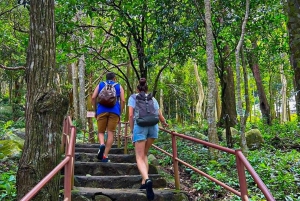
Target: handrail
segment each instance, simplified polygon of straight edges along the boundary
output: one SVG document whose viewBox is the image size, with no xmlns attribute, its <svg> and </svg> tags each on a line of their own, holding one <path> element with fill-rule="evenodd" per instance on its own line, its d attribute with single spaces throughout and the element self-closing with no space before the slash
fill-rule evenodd
<svg viewBox="0 0 300 201">
<path fill-rule="evenodd" d="M 23 201 L 29 201 L 54 177 L 63 167 L 65 172 L 64 177 L 64 201 L 71 201 L 71 190 L 73 187 L 74 181 L 74 155 L 75 151 L 76 131 L 76 127 L 72 125 L 72 121 L 70 117 L 71 116 L 69 116 L 64 119 L 63 128 L 62 145 L 65 145 L 65 157 L 62 162 L 61 162 L 45 177 L 30 191 L 20 200 Z"/>
<path fill-rule="evenodd" d="M 174 131 L 170 131 L 163 128 L 159 128 L 160 130 L 165 132 L 171 134 L 172 140 L 172 154 L 171 154 L 160 148 L 155 145 L 152 145 L 154 148 L 169 156 L 173 158 L 173 166 L 175 181 L 175 186 L 176 190 L 180 190 L 180 184 L 178 166 L 178 162 L 192 169 L 196 172 L 202 175 L 231 192 L 235 194 L 240 197 L 243 201 L 247 201 L 249 200 L 248 196 L 247 183 L 245 174 L 245 170 L 247 170 L 253 178 L 258 187 L 262 192 L 267 200 L 268 201 L 276 201 L 264 183 L 260 178 L 244 155 L 241 150 L 235 150 L 205 141 L 195 138 L 182 134 L 177 133 Z M 217 149 L 230 154 L 235 155 L 236 159 L 236 164 L 238 176 L 240 187 L 240 192 L 236 190 L 222 182 L 214 178 L 200 170 L 196 168 L 182 160 L 177 157 L 177 150 L 176 137 L 178 137 L 200 144 Z M 127 139 L 127 128 L 128 122 L 120 122 L 125 124 L 124 134 L 123 138 Z M 125 142 L 125 147 L 127 147 L 127 140 Z M 120 130 L 117 135 L 120 137 Z M 118 127 L 121 129 L 121 126 Z"/>
</svg>

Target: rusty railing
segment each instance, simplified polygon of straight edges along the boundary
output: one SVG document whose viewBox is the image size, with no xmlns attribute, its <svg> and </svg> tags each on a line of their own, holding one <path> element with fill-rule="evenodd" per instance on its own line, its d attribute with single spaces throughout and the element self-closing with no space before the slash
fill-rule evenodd
<svg viewBox="0 0 300 201">
<path fill-rule="evenodd" d="M 177 132 L 167 130 L 163 128 L 159 128 L 160 130 L 165 132 L 171 134 L 172 140 L 172 154 L 171 154 L 160 148 L 154 145 L 151 145 L 156 149 L 171 157 L 173 161 L 175 188 L 180 191 L 179 169 L 178 164 L 180 163 L 207 178 L 231 192 L 240 197 L 244 201 L 249 201 L 248 195 L 247 184 L 245 173 L 245 169 L 247 170 L 254 180 L 258 187 L 262 192 L 267 200 L 268 201 L 276 201 L 264 183 L 243 154 L 241 150 L 235 150 L 231 149 L 208 142 L 182 134 L 176 133 Z M 194 142 L 195 143 L 200 144 L 231 154 L 235 155 L 238 178 L 240 187 L 240 191 L 236 190 L 224 183 L 214 178 L 202 171 L 196 168 L 182 160 L 178 158 L 177 150 L 177 146 L 176 139 L 177 137 Z M 118 135 L 117 133 L 118 139 L 118 146 L 122 137 L 124 139 L 124 152 L 127 153 L 128 122 L 121 122 L 126 126 L 122 127 L 119 123 Z M 123 137 L 121 131 L 123 131 L 124 135 Z"/>
<path fill-rule="evenodd" d="M 54 176 L 63 168 L 64 168 L 64 201 L 71 201 L 71 190 L 73 189 L 74 183 L 74 154 L 75 150 L 76 132 L 76 127 L 72 125 L 72 121 L 69 115 L 68 117 L 64 119 L 63 127 L 62 146 L 61 148 L 65 150 L 65 158 L 44 178 L 29 192 L 20 200 L 23 201 L 28 201 L 32 199 Z"/>
</svg>

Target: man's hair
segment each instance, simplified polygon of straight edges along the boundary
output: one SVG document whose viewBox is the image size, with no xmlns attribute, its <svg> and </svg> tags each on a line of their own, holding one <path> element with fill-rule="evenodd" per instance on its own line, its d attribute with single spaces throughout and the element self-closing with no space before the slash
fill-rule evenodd
<svg viewBox="0 0 300 201">
<path fill-rule="evenodd" d="M 108 72 L 106 75 L 106 80 L 113 80 L 115 77 L 115 73 L 112 72 Z"/>
</svg>

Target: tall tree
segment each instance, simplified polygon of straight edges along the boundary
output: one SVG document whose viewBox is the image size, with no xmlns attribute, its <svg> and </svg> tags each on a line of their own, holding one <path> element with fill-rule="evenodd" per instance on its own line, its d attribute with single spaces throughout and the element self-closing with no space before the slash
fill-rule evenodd
<svg viewBox="0 0 300 201">
<path fill-rule="evenodd" d="M 294 86 L 296 103 L 296 107 L 298 119 L 298 122 L 300 122 L 300 48 L 299 50 L 300 44 L 300 36 L 299 32 L 300 26 L 300 2 L 297 0 L 288 0 L 287 3 L 288 24 L 289 38 L 289 43 L 291 55 L 290 54 L 290 59 L 292 66 L 294 70 Z"/>
<path fill-rule="evenodd" d="M 257 38 L 253 38 L 251 39 L 253 51 L 249 53 L 249 59 L 248 57 L 249 64 L 256 82 L 256 85 L 258 93 L 260 110 L 261 110 L 262 116 L 266 124 L 267 123 L 269 126 L 271 123 L 271 119 L 269 102 L 268 102 L 263 83 L 260 71 L 258 60 L 259 60 L 258 55 L 258 54 L 254 52 L 258 49 L 257 40 Z"/>
<path fill-rule="evenodd" d="M 204 0 L 205 8 L 205 12 L 206 34 L 206 44 L 207 64 L 208 86 L 208 97 L 207 110 L 208 130 L 209 142 L 216 144 L 219 144 L 218 139 L 216 125 L 215 113 L 216 99 L 216 90 L 217 92 L 216 83 L 215 69 L 214 58 L 213 33 L 212 34 L 211 12 L 211 5 L 210 0 Z M 212 157 L 217 157 L 217 150 L 215 149 L 210 148 L 210 153 Z"/>
<path fill-rule="evenodd" d="M 27 95 L 26 93 L 26 119 L 25 142 L 17 174 L 17 200 L 19 200 L 28 192 L 56 166 L 61 160 L 60 146 L 62 131 L 62 123 L 68 107 L 68 101 L 66 97 L 59 93 L 58 87 L 55 77 L 56 73 L 55 62 L 55 50 L 56 46 L 55 41 L 54 0 L 46 0 L 42 1 L 36 0 L 30 0 L 30 33 L 29 44 L 27 52 L 26 69 Z M 33 200 L 38 200 L 49 201 L 58 200 L 59 188 L 59 182 L 60 178 L 58 174 L 53 180 L 49 183 L 35 196 Z"/>
<path fill-rule="evenodd" d="M 240 117 L 240 122 L 241 132 L 240 130 L 241 138 L 241 147 L 244 154 L 247 154 L 248 149 L 246 141 L 245 132 L 245 123 L 244 119 L 246 115 L 245 114 L 243 111 L 242 101 L 241 92 L 241 75 L 240 71 L 241 67 L 240 63 L 240 54 L 244 40 L 244 38 L 246 31 L 246 25 L 248 20 L 249 12 L 250 1 L 248 0 L 246 0 L 246 7 L 245 16 L 242 25 L 241 34 L 240 39 L 236 48 L 235 54 L 236 62 L 236 73 L 237 87 L 238 110 L 238 114 Z"/>
</svg>

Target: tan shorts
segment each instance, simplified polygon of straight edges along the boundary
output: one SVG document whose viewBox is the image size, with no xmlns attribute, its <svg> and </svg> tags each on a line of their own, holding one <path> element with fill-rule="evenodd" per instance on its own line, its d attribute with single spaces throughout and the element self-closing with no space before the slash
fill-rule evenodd
<svg viewBox="0 0 300 201">
<path fill-rule="evenodd" d="M 115 132 L 117 126 L 119 121 L 119 116 L 113 113 L 105 112 L 107 113 L 102 113 L 97 116 L 97 119 L 98 133 L 103 133 L 107 130 L 109 131 L 113 131 Z"/>
</svg>

